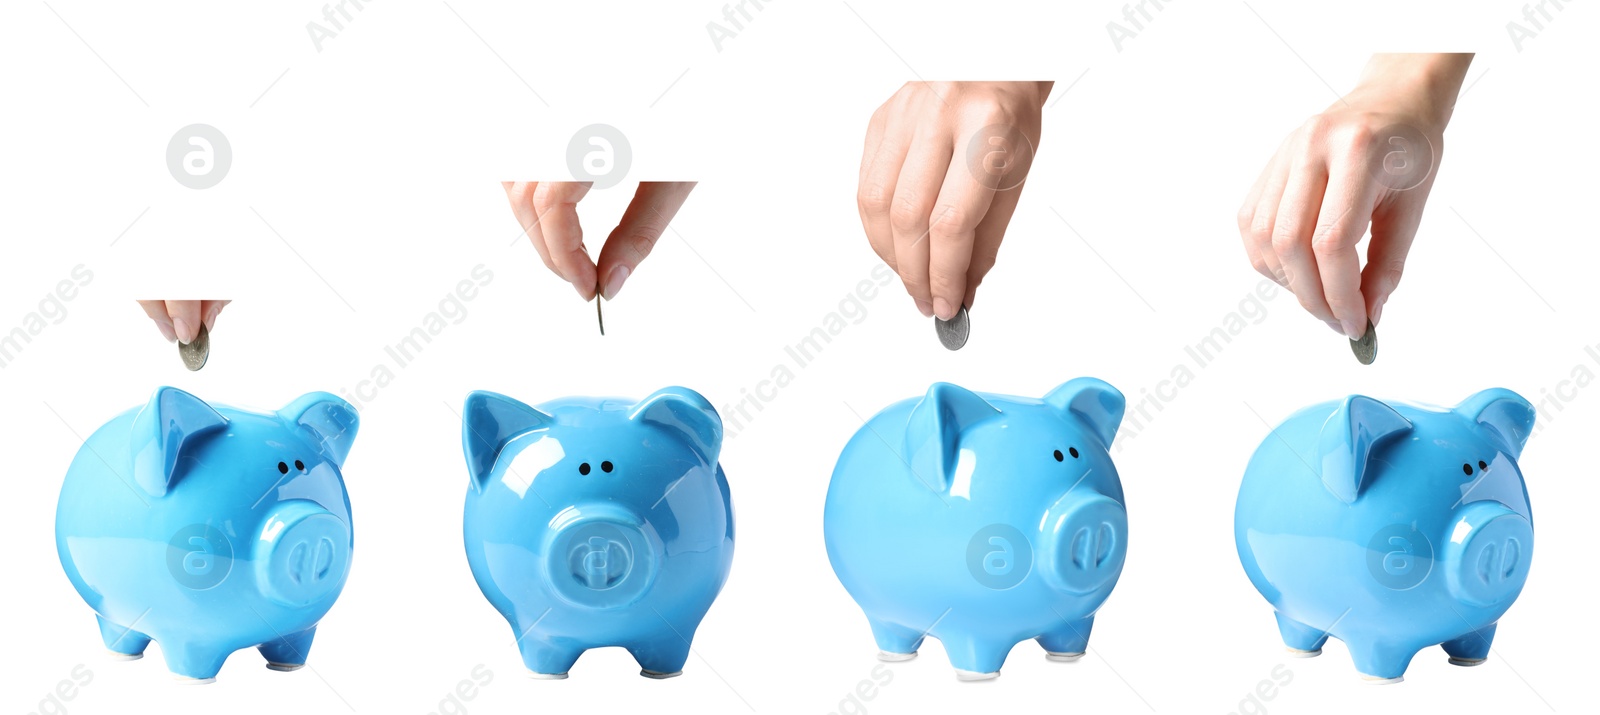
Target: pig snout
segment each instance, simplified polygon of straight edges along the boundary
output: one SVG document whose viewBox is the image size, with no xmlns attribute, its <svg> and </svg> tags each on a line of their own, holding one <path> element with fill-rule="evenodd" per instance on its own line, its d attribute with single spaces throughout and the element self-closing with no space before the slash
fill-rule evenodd
<svg viewBox="0 0 1600 715">
<path fill-rule="evenodd" d="M 1444 541 L 1443 565 L 1451 592 L 1465 603 L 1486 608 L 1509 601 L 1519 592 L 1526 579 L 1533 549 L 1533 531 L 1530 521 L 1497 502 L 1475 502 L 1463 509 L 1452 523 Z"/>
<path fill-rule="evenodd" d="M 1121 504 L 1101 494 L 1067 494 L 1051 508 L 1045 518 L 1046 547 L 1041 554 L 1047 561 L 1042 570 L 1053 585 L 1065 591 L 1077 594 L 1088 594 L 1114 583 L 1120 572 L 1126 556 L 1128 530 L 1126 513 Z"/>
<path fill-rule="evenodd" d="M 302 607 L 331 598 L 342 588 L 349 565 L 352 543 L 352 531 L 348 524 L 314 502 L 303 500 L 290 500 L 282 503 L 266 519 L 254 548 L 257 577 L 262 591 L 273 600 L 289 607 Z"/>
<path fill-rule="evenodd" d="M 657 570 L 657 551 L 647 534 L 645 522 L 630 510 L 611 504 L 596 504 L 572 507 L 555 520 L 547 537 L 546 562 L 548 582 L 559 597 L 575 606 L 598 609 L 623 607 L 636 602 L 648 591 Z"/>
</svg>

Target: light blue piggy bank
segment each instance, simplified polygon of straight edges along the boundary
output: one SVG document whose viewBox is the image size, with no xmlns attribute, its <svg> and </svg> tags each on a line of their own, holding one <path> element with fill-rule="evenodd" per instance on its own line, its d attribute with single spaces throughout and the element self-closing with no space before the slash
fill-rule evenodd
<svg viewBox="0 0 1600 715">
<path fill-rule="evenodd" d="M 1275 609 L 1281 636 L 1292 654 L 1316 656 L 1329 635 L 1345 642 L 1363 678 L 1398 683 L 1414 655 L 1425 646 L 1441 645 L 1455 665 L 1478 665 L 1487 657 L 1498 619 L 1509 609 L 1526 580 L 1533 547 L 1532 519 L 1526 489 L 1517 461 L 1534 422 L 1535 409 L 1517 393 L 1498 388 L 1476 393 L 1452 410 L 1381 401 L 1357 395 L 1297 411 L 1265 438 L 1248 465 L 1238 497 L 1235 519 L 1236 548 L 1248 577 Z"/>
<path fill-rule="evenodd" d="M 726 580 L 733 554 L 733 515 L 728 484 L 718 461 L 723 432 L 720 416 L 700 394 L 686 388 L 668 387 L 636 403 L 618 399 L 566 398 L 532 407 L 498 393 L 474 392 L 465 401 L 463 443 L 470 479 L 464 514 L 464 537 L 469 564 L 484 595 L 508 619 L 527 670 L 535 678 L 562 679 L 585 649 L 621 645 L 635 657 L 645 677 L 664 678 L 680 674 L 697 628 Z"/>
<path fill-rule="evenodd" d="M 346 581 L 352 550 L 350 507 L 340 469 L 358 429 L 357 413 L 347 402 L 327 393 L 309 393 L 273 414 L 210 405 L 181 390 L 163 386 L 144 406 L 123 413 L 93 433 L 80 449 L 65 478 L 58 505 L 56 535 L 59 558 L 75 589 L 96 612 L 105 647 L 124 659 L 139 659 L 152 639 L 159 644 L 169 670 L 180 678 L 211 682 L 232 651 L 257 646 L 271 669 L 292 670 L 304 666 L 318 620 L 330 609 Z"/>
<path fill-rule="evenodd" d="M 961 680 L 995 678 L 1014 644 L 1036 638 L 1051 660 L 1071 661 L 1083 656 L 1096 611 L 1115 586 L 1125 560 L 1128 529 L 1120 480 L 1108 452 L 1124 411 L 1124 396 L 1104 381 L 1079 377 L 1040 399 L 974 393 L 951 384 L 935 383 L 922 398 L 895 403 L 872 418 L 847 444 L 835 468 L 823 516 L 827 551 L 837 577 L 866 614 L 883 661 L 912 659 L 927 635 L 940 639 Z"/>
</svg>

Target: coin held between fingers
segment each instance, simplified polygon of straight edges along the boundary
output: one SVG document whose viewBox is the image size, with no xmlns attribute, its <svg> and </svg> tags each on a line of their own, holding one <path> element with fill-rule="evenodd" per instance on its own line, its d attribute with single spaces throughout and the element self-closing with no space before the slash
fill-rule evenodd
<svg viewBox="0 0 1600 715">
<path fill-rule="evenodd" d="M 1375 360 L 1377 349 L 1377 339 L 1374 324 L 1369 320 L 1365 334 L 1358 340 L 1351 340 L 1350 344 L 1352 351 L 1360 363 L 1364 365 L 1371 365 Z"/>
<path fill-rule="evenodd" d="M 966 306 L 962 305 L 955 315 L 948 321 L 934 317 L 936 335 L 945 348 L 952 351 L 959 350 L 966 342 L 970 333 L 970 320 Z"/>
<path fill-rule="evenodd" d="M 197 371 L 203 368 L 208 360 L 209 352 L 209 334 L 205 326 L 201 324 L 194 340 L 188 343 L 179 343 L 178 348 L 180 358 L 187 369 L 191 371 Z"/>
</svg>

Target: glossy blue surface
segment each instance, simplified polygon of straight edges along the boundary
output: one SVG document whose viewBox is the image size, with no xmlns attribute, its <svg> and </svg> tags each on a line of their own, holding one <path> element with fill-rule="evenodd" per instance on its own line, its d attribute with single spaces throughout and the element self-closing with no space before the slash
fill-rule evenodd
<svg viewBox="0 0 1600 715">
<path fill-rule="evenodd" d="M 526 667 L 535 677 L 562 678 L 585 649 L 619 645 L 630 651 L 647 677 L 668 677 L 682 672 L 693 635 L 726 580 L 733 554 L 733 516 L 728 484 L 718 461 L 723 432 L 720 417 L 701 395 L 685 388 L 669 386 L 636 403 L 622 399 L 568 398 L 531 406 L 494 392 L 472 392 L 464 406 L 463 443 L 470 480 L 464 513 L 464 537 L 469 564 L 484 595 L 508 619 Z"/>
<path fill-rule="evenodd" d="M 980 679 L 996 676 L 1014 644 L 1036 638 L 1052 660 L 1074 660 L 1084 653 L 1095 613 L 1115 586 L 1127 552 L 1127 520 L 1121 483 L 1108 451 L 1125 410 L 1122 393 L 1101 380 L 1082 378 L 1069 381 L 1041 399 L 975 393 L 948 383 L 935 383 L 924 397 L 895 403 L 872 418 L 846 445 L 834 472 L 827 496 L 824 525 L 828 556 L 842 584 L 865 612 L 883 660 L 910 659 L 929 634 L 941 641 L 959 678 Z"/>
<path fill-rule="evenodd" d="M 1236 505 L 1235 541 L 1247 575 L 1275 610 L 1283 641 L 1297 655 L 1316 655 L 1330 635 L 1347 644 L 1359 672 L 1369 680 L 1400 680 L 1416 652 L 1440 644 L 1453 664 L 1476 665 L 1487 657 L 1497 621 L 1517 597 L 1527 577 L 1533 549 L 1532 519 L 1526 488 L 1517 461 L 1534 423 L 1534 407 L 1514 392 L 1497 388 L 1477 393 L 1453 409 L 1377 401 L 1360 395 L 1316 405 L 1293 414 L 1265 438 L 1248 465 Z"/>
<path fill-rule="evenodd" d="M 304 665 L 318 620 L 331 608 L 347 577 L 353 545 L 349 503 L 340 469 L 359 426 L 353 407 L 328 393 L 309 393 L 275 413 L 259 413 L 206 403 L 180 390 L 163 386 L 145 405 L 125 412 L 94 432 L 77 454 L 64 480 L 57 511 L 56 538 L 60 561 L 77 591 L 97 614 L 105 646 L 116 655 L 139 658 L 152 640 L 157 641 L 171 673 L 184 678 L 212 680 L 233 650 L 257 646 L 273 669 L 288 670 Z"/>
</svg>

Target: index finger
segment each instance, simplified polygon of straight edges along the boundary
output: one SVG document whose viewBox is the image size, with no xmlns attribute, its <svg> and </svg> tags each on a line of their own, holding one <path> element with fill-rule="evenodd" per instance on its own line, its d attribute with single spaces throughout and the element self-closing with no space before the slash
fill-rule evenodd
<svg viewBox="0 0 1600 715">
<path fill-rule="evenodd" d="M 592 184 L 588 182 L 543 182 L 535 189 L 532 205 L 542 218 L 537 223 L 554 269 L 564 279 L 571 283 L 585 300 L 592 300 L 596 293 L 596 268 L 583 246 L 581 226 L 575 206 L 587 193 Z"/>
</svg>

